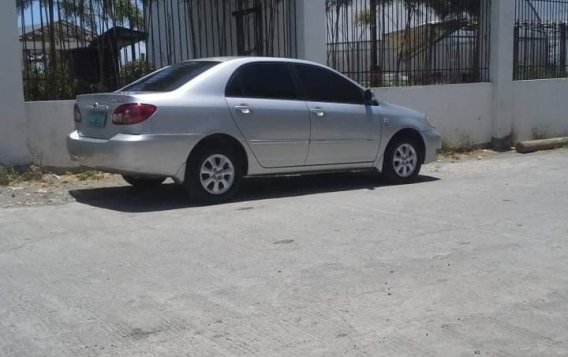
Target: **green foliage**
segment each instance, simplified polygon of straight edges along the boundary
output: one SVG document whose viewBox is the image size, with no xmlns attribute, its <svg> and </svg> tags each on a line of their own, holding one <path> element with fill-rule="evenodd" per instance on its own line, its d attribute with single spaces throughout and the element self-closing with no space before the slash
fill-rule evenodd
<svg viewBox="0 0 568 357">
<path fill-rule="evenodd" d="M 138 60 L 130 62 L 124 66 L 121 70 L 121 77 L 124 84 L 128 84 L 133 82 L 142 77 L 156 70 L 155 68 L 146 61 L 142 60 Z"/>
<path fill-rule="evenodd" d="M 547 139 L 551 138 L 551 136 L 548 129 L 546 128 L 540 128 L 536 127 L 538 128 L 533 128 L 532 131 L 533 140 L 540 140 Z"/>
<path fill-rule="evenodd" d="M 408 10 L 413 10 L 419 5 L 426 5 L 431 9 L 443 20 L 461 18 L 465 13 L 473 18 L 479 18 L 481 7 L 481 0 L 383 0 L 381 1 L 377 1 L 377 6 L 382 6 L 398 2 L 402 3 Z M 370 9 L 363 9 L 357 14 L 355 14 L 355 21 L 358 25 L 362 26 L 370 24 L 372 15 Z M 346 7 L 350 5 L 352 1 L 332 0 L 328 0 L 326 3 L 326 8 L 328 12 L 332 9 L 337 8 Z"/>
<path fill-rule="evenodd" d="M 80 182 L 81 181 L 85 181 L 100 180 L 104 178 L 104 174 L 102 172 L 93 170 L 85 170 L 87 171 L 83 171 L 76 175 Z"/>
<path fill-rule="evenodd" d="M 470 132 L 466 130 L 458 130 L 457 135 L 458 133 L 459 138 L 455 141 L 449 141 L 445 138 L 442 142 L 442 147 L 440 152 L 446 156 L 452 156 L 453 154 L 467 152 L 474 150 L 478 145 L 475 145 L 472 136 Z"/>
<path fill-rule="evenodd" d="M 326 0 L 326 10 L 328 13 L 331 9 L 335 9 L 337 11 L 343 7 L 347 7 L 351 5 L 352 4 L 352 0 Z"/>
<path fill-rule="evenodd" d="M 54 49 L 58 47 L 65 48 L 65 44 L 58 33 L 54 28 L 57 21 L 64 20 L 93 32 L 99 34 L 115 26 L 126 26 L 140 29 L 144 28 L 144 15 L 141 8 L 136 1 L 129 0 L 15 0 L 17 9 L 19 13 L 34 6 L 38 6 L 41 13 L 45 12 L 45 23 L 51 26 L 43 41 L 46 48 Z M 109 89 L 100 84 L 94 84 L 71 78 L 66 74 L 65 61 L 57 51 L 53 50 L 45 54 L 48 58 L 47 64 L 51 67 L 44 70 L 29 70 L 24 75 L 25 99 L 31 101 L 53 99 L 73 99 L 79 94 L 105 91 Z"/>
<path fill-rule="evenodd" d="M 56 99 L 60 100 L 67 99 L 74 99 L 77 95 L 107 91 L 109 89 L 104 87 L 100 84 L 95 84 L 80 80 L 71 78 L 66 73 L 51 73 L 47 71 L 35 70 L 23 74 L 25 99 L 27 101 L 32 101 Z M 120 77 L 123 84 L 131 83 L 140 78 L 156 70 L 155 68 L 146 61 L 142 60 L 138 60 L 126 64 L 121 70 Z"/>
<path fill-rule="evenodd" d="M 465 13 L 475 18 L 479 18 L 481 7 L 481 0 L 429 0 L 427 3 L 436 13 L 439 16 L 444 20 L 451 18 L 459 18 Z"/>
<path fill-rule="evenodd" d="M 28 73 L 24 73 L 24 91 L 26 101 L 31 101 L 53 99 L 74 99 L 78 94 L 92 93 L 105 89 L 97 87 L 97 85 L 71 78 L 65 74 L 61 73 L 50 73 L 38 70 L 35 70 Z"/>
<path fill-rule="evenodd" d="M 0 166 L 0 186 L 7 186 L 13 183 L 21 181 L 21 175 L 15 170 L 11 168 L 6 168 L 2 166 Z"/>
<path fill-rule="evenodd" d="M 447 157 L 454 160 L 459 160 L 458 149 L 454 144 L 447 141 L 443 140 L 441 149 L 437 152 L 442 156 Z"/>
<path fill-rule="evenodd" d="M 60 18 L 64 18 L 65 20 L 83 24 L 91 30 L 95 31 L 102 30 L 96 27 L 103 25 L 103 27 L 109 23 L 120 25 L 130 24 L 131 27 L 141 29 L 144 27 L 144 16 L 141 7 L 135 2 L 131 0 L 16 0 L 16 7 L 19 13 L 23 9 L 27 9 L 35 4 L 44 9 L 55 10 Z M 50 17 L 48 22 L 54 21 L 55 17 Z M 94 16 L 96 19 L 92 21 Z M 142 0 L 144 2 L 149 0 Z"/>
<path fill-rule="evenodd" d="M 5 166 L 0 165 L 0 186 L 7 186 L 19 183 L 26 181 L 40 181 L 43 176 L 42 170 L 38 167 L 33 165 L 26 167 L 22 167 L 17 169 L 4 167 Z"/>
</svg>

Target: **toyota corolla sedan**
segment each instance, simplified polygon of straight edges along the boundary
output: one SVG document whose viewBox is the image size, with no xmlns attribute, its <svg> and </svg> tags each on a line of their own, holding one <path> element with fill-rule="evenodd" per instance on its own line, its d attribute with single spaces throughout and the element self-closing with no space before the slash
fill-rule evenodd
<svg viewBox="0 0 568 357">
<path fill-rule="evenodd" d="M 168 177 L 183 185 L 196 202 L 213 203 L 226 201 L 236 193 L 242 178 L 248 176 L 296 174 L 374 169 L 395 184 L 402 184 L 414 181 L 423 164 L 434 161 L 441 144 L 441 137 L 424 115 L 415 111 L 376 100 L 372 92 L 332 69 L 307 61 L 271 58 L 213 58 L 184 62 L 161 69 L 113 93 L 84 95 L 78 96 L 74 109 L 75 130 L 66 138 L 70 157 L 82 166 L 122 175 L 127 182 L 136 187 L 150 187 L 159 185 Z"/>
</svg>

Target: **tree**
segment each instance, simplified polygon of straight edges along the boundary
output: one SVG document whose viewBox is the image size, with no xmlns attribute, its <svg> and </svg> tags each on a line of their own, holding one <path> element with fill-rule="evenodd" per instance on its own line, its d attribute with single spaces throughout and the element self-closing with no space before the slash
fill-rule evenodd
<svg viewBox="0 0 568 357">
<path fill-rule="evenodd" d="M 61 60 L 57 46 L 59 43 L 59 49 L 65 51 L 68 42 L 66 37 L 73 36 L 80 38 L 79 33 L 68 33 L 72 31 L 88 30 L 99 35 L 113 27 L 120 26 L 128 26 L 132 28 L 141 29 L 145 26 L 142 11 L 135 0 L 15 0 L 18 12 L 22 14 L 34 6 L 38 6 L 40 10 L 40 20 L 41 26 L 45 25 L 48 29 L 47 37 L 41 39 L 43 50 L 48 56 L 48 65 L 46 69 L 51 79 L 47 82 L 54 85 L 55 79 L 65 74 L 65 67 Z M 101 80 L 105 77 L 103 45 L 99 36 L 99 72 Z M 119 78 L 119 69 L 117 65 L 113 70 L 115 78 Z M 112 56 L 119 56 L 114 48 L 108 46 Z M 53 95 L 57 96 L 57 90 L 53 89 Z M 99 89 L 104 89 L 101 81 Z M 49 46 L 45 47 L 46 39 Z M 69 25 L 62 23 L 66 21 Z"/>
<path fill-rule="evenodd" d="M 475 41 L 475 45 L 473 53 L 473 64 L 472 81 L 477 81 L 481 79 L 480 65 L 481 45 L 484 43 L 483 38 L 484 35 L 480 20 L 482 8 L 481 9 L 482 0 L 431 0 L 431 6 L 438 16 L 443 20 L 462 20 L 466 16 L 473 20 L 473 26 L 477 28 L 477 41 Z"/>
<path fill-rule="evenodd" d="M 337 58 L 336 58 L 339 39 L 339 25 L 340 17 L 342 9 L 345 9 L 352 5 L 352 0 L 327 0 L 325 5 L 328 16 L 328 21 L 334 22 L 333 26 L 331 30 L 332 40 L 331 38 L 332 45 L 332 49 L 330 54 L 328 51 L 328 58 L 331 54 L 331 61 L 332 67 L 336 67 Z M 328 22 L 328 32 L 330 26 Z M 332 16 L 329 15 L 332 14 Z"/>
<path fill-rule="evenodd" d="M 410 53 L 411 30 L 412 22 L 413 17 L 418 13 L 419 9 L 419 5 L 424 4 L 428 0 L 402 0 L 403 5 L 406 9 L 406 19 L 403 40 L 400 45 L 400 47 L 397 56 L 396 79 L 397 83 L 400 79 L 400 69 L 403 61 L 406 57 L 408 62 Z"/>
<path fill-rule="evenodd" d="M 267 6 L 269 10 L 269 14 L 268 31 L 265 37 L 266 45 L 267 46 L 263 46 L 267 49 L 266 55 L 270 56 L 274 56 L 274 45 L 276 41 L 274 37 L 275 33 L 276 19 L 280 5 L 282 4 L 283 0 L 267 0 Z"/>
<path fill-rule="evenodd" d="M 413 18 L 419 13 L 420 7 L 426 5 L 431 1 L 427 0 L 382 0 L 384 1 L 377 2 L 377 9 L 366 9 L 356 15 L 355 21 L 357 24 L 367 26 L 373 21 L 373 15 L 376 18 L 379 7 L 379 3 L 384 13 L 386 6 L 393 6 L 398 3 L 405 9 L 404 24 L 404 28 L 402 37 L 402 41 L 398 41 L 396 68 L 395 74 L 397 83 L 400 79 L 400 74 L 402 62 L 410 55 L 410 47 L 412 23 Z M 370 65 L 374 68 L 378 67 L 375 62 Z M 373 44 L 372 51 L 376 51 L 376 44 Z M 383 45 L 385 41 L 383 37 Z"/>
<path fill-rule="evenodd" d="M 440 37 L 436 37 L 431 33 L 432 29 L 427 29 L 427 46 L 429 53 L 428 57 L 429 65 L 431 65 L 434 41 L 439 41 L 454 32 L 458 26 L 463 26 L 464 17 L 469 17 L 475 25 L 479 27 L 479 18 L 481 11 L 481 0 L 382 0 L 375 10 L 365 9 L 355 15 L 355 23 L 361 26 L 368 26 L 371 22 L 372 16 L 376 16 L 379 11 L 385 11 L 385 6 L 395 6 L 397 3 L 403 6 L 405 10 L 405 21 L 401 36 L 402 40 L 397 41 L 396 80 L 400 79 L 401 66 L 404 61 L 409 61 L 413 53 L 411 44 L 412 20 L 419 13 L 420 9 L 427 9 L 433 12 L 437 17 L 443 21 L 456 20 L 450 22 L 456 26 L 449 28 L 447 32 Z M 479 79 L 479 57 L 481 38 L 476 43 L 474 50 L 474 71 L 473 76 Z M 478 35 L 481 36 L 481 32 L 478 28 Z"/>
<path fill-rule="evenodd" d="M 49 46 L 48 59 L 50 76 L 50 80 L 47 85 L 51 85 L 54 81 L 57 69 L 57 54 L 56 49 L 55 26 L 55 14 L 54 10 L 55 0 L 37 0 L 40 7 L 40 21 L 43 27 L 44 20 L 42 10 L 45 10 L 45 18 L 48 28 L 49 26 L 48 37 Z M 16 0 L 16 7 L 18 11 L 22 13 L 33 5 L 37 1 L 31 0 Z M 43 53 L 46 53 L 45 38 L 42 38 Z"/>
<path fill-rule="evenodd" d="M 442 20 L 451 19 L 457 19 L 463 17 L 464 14 L 467 14 L 472 17 L 479 17 L 480 12 L 481 8 L 481 0 L 430 0 L 429 5 Z"/>
</svg>

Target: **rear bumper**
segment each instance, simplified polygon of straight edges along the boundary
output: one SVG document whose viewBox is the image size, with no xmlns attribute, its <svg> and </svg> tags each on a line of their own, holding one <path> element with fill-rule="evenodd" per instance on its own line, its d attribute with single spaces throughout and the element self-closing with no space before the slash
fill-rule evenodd
<svg viewBox="0 0 568 357">
<path fill-rule="evenodd" d="M 421 133 L 424 139 L 425 145 L 425 159 L 424 164 L 435 162 L 437 159 L 437 150 L 441 149 L 442 141 L 441 136 L 436 129 L 432 128 Z"/>
<path fill-rule="evenodd" d="M 83 166 L 107 172 L 122 174 L 153 175 L 172 177 L 176 177 L 180 169 L 184 164 L 192 148 L 199 141 L 200 135 L 139 135 L 119 134 L 107 140 L 80 136 L 78 132 L 74 130 L 67 138 L 67 148 L 72 160 Z"/>
</svg>

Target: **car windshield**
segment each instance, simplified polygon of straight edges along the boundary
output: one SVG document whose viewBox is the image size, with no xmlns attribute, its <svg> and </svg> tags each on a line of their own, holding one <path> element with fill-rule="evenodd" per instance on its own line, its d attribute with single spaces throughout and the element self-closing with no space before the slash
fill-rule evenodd
<svg viewBox="0 0 568 357">
<path fill-rule="evenodd" d="M 221 62 L 205 61 L 193 61 L 176 64 L 155 72 L 146 77 L 131 84 L 121 89 L 120 92 L 168 92 L 177 89 L 195 78 L 206 71 L 219 64 Z"/>
</svg>

